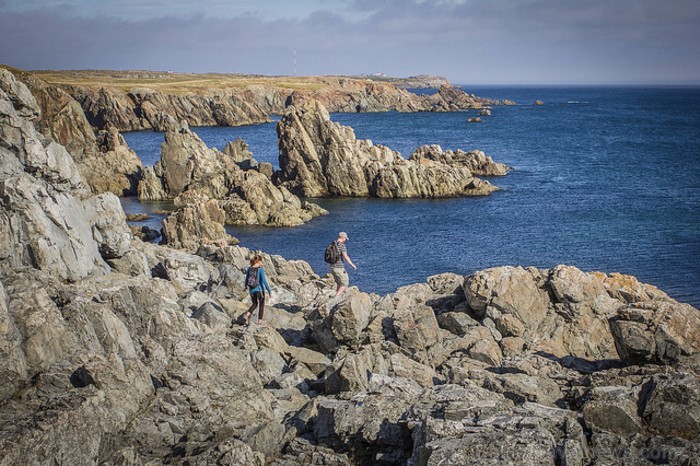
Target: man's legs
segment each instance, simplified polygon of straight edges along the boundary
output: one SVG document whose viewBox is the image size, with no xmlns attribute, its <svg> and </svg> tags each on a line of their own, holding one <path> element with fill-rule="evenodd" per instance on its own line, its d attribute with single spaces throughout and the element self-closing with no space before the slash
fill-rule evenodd
<svg viewBox="0 0 700 466">
<path fill-rule="evenodd" d="M 349 285 L 349 278 L 346 269 L 332 269 L 331 271 L 337 285 L 336 297 L 340 296 L 347 288 Z"/>
</svg>

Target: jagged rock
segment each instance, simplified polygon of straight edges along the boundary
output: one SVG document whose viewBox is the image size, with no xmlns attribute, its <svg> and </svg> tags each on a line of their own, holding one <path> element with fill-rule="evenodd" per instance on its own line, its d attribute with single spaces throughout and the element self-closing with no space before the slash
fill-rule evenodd
<svg viewBox="0 0 700 466">
<path fill-rule="evenodd" d="M 65 147 L 75 161 L 80 173 L 95 194 L 110 192 L 119 195 L 132 195 L 136 193 L 136 186 L 143 168 L 141 162 L 134 152 L 130 150 L 116 128 L 110 127 L 103 131 L 96 137 L 79 103 L 63 90 L 58 87 L 47 83 L 30 74 L 19 72 L 15 76 L 28 86 L 39 105 L 41 113 L 34 125 L 38 131 Z"/>
<path fill-rule="evenodd" d="M 240 137 L 234 141 L 229 141 L 223 149 L 223 154 L 231 158 L 241 169 L 246 170 L 258 168 L 259 164 L 253 157 L 252 153 L 249 149 L 247 144 Z"/>
<path fill-rule="evenodd" d="M 0 341 L 3 341 L 0 345 L 0 377 L 4 382 L 0 384 L 0 400 L 4 400 L 13 394 L 23 383 L 27 376 L 27 364 L 24 353 L 22 348 L 23 340 L 21 333 L 19 332 L 9 311 L 8 301 L 8 297 L 1 282 L 0 284 Z"/>
<path fill-rule="evenodd" d="M 595 387 L 590 391 L 588 400 L 583 407 L 582 414 L 587 426 L 591 429 L 595 429 L 623 434 L 639 433 L 643 432 L 642 422 L 637 413 L 638 409 L 637 403 L 639 396 L 639 389 L 609 386 L 607 387 Z"/>
<path fill-rule="evenodd" d="M 465 152 L 461 150 L 451 151 L 452 150 L 443 151 L 439 145 L 425 145 L 418 148 L 409 158 L 409 160 L 419 162 L 424 159 L 430 160 L 452 166 L 461 166 L 467 168 L 472 174 L 480 176 L 505 176 L 512 168 L 500 163 L 494 162 L 490 156 L 486 156 L 483 151 L 475 150 L 469 152 Z"/>
<path fill-rule="evenodd" d="M 672 376 L 666 375 L 655 375 L 645 387 L 640 413 L 650 430 L 656 434 L 668 437 L 679 437 L 691 440 L 700 438 L 700 381 L 696 374 L 681 372 Z"/>
<path fill-rule="evenodd" d="M 343 299 L 332 307 L 327 317 L 321 321 L 316 322 L 313 331 L 315 339 L 326 352 L 333 352 L 341 345 L 356 347 L 364 340 L 364 332 L 369 323 L 371 308 L 372 304 L 368 295 L 350 290 Z"/>
<path fill-rule="evenodd" d="M 166 132 L 165 142 L 161 149 L 161 160 L 152 168 L 146 167 L 139 189 L 139 195 L 142 200 L 175 199 L 185 212 L 172 214 L 168 225 L 164 225 L 166 243 L 178 247 L 185 247 L 194 243 L 192 237 L 200 236 L 203 240 L 215 240 L 226 239 L 223 223 L 250 225 L 293 226 L 302 224 L 317 216 L 327 214 L 325 210 L 314 204 L 302 201 L 285 189 L 275 187 L 268 176 L 254 170 L 243 170 L 238 166 L 241 159 L 249 161 L 247 147 L 244 142 L 230 143 L 224 153 L 211 149 L 183 123 L 182 127 Z M 200 226 L 191 221 L 203 213 L 206 225 Z"/>
<path fill-rule="evenodd" d="M 686 304 L 664 301 L 650 301 L 652 302 L 632 304 L 621 308 L 611 320 L 610 324 L 616 347 L 622 359 L 632 364 L 656 363 L 661 364 L 672 364 L 689 359 L 697 359 L 700 354 L 700 311 Z"/>
<path fill-rule="evenodd" d="M 137 186 L 137 190 L 138 196 L 141 201 L 157 201 L 167 199 L 167 195 L 164 190 L 160 176 L 156 174 L 155 167 L 149 166 L 144 167 L 142 176 Z"/>
<path fill-rule="evenodd" d="M 111 123 L 122 131 L 150 129 L 161 131 L 169 129 L 169 121 L 186 119 L 190 126 L 227 126 L 246 125 L 267 122 L 269 112 L 256 105 L 251 97 L 232 89 L 223 89 L 208 95 L 186 94 L 167 94 L 144 88 L 128 92 L 115 89 L 102 88 L 98 89 L 76 86 L 67 86 L 68 92 L 82 105 L 83 109 L 93 125 L 102 128 Z"/>
<path fill-rule="evenodd" d="M 120 196 L 136 195 L 138 182 L 142 175 L 143 165 L 134 151 L 129 148 L 124 139 L 115 128 L 110 128 L 99 133 L 96 142 L 97 149 L 80 159 L 77 163 L 80 173 L 95 193 L 111 192 Z"/>
<path fill-rule="evenodd" d="M 179 208 L 164 219 L 162 233 L 163 243 L 176 248 L 195 250 L 204 242 L 221 241 L 232 245 L 236 240 L 227 233 L 224 227 L 225 214 L 217 200 L 208 198 L 195 191 L 187 191 L 176 198 L 175 203 Z"/>
<path fill-rule="evenodd" d="M 415 306 L 417 307 L 404 308 L 397 310 L 393 317 L 393 324 L 401 347 L 412 353 L 419 353 L 425 351 L 441 342 L 441 336 L 439 332 L 439 327 L 432 308 L 425 306 Z"/>
<path fill-rule="evenodd" d="M 476 318 L 484 319 L 484 323 L 493 322 L 497 331 L 504 337 L 522 338 L 529 350 L 546 352 L 558 356 L 573 355 L 584 358 L 604 359 L 617 357 L 610 336 L 607 321 L 623 303 L 610 296 L 604 283 L 604 274 L 586 274 L 573 267 L 559 266 L 547 271 L 508 267 L 497 268 L 479 272 L 466 278 L 464 288 L 467 301 Z"/>
<path fill-rule="evenodd" d="M 432 368 L 411 359 L 403 353 L 398 346 L 386 342 L 362 347 L 359 351 L 339 354 L 335 359 L 332 366 L 325 373 L 326 392 L 330 394 L 345 392 L 355 392 L 369 389 L 373 379 L 378 376 L 388 376 L 392 378 L 411 380 L 421 387 L 432 387 L 439 378 Z"/>
<path fill-rule="evenodd" d="M 469 328 L 479 324 L 477 321 L 464 312 L 445 312 L 436 317 L 441 328 L 446 329 L 459 336 L 464 336 L 467 332 Z"/>
<path fill-rule="evenodd" d="M 447 84 L 439 86 L 438 92 L 430 96 L 426 96 L 426 101 L 430 106 L 430 110 L 440 112 L 448 112 L 476 108 L 480 108 L 486 105 L 512 105 L 515 103 L 507 100 L 499 101 L 484 99 L 468 93 L 458 87 Z"/>
<path fill-rule="evenodd" d="M 424 158 L 417 161 L 404 159 L 397 153 L 384 146 L 374 145 L 369 140 L 357 140 L 352 129 L 330 121 L 329 112 L 318 102 L 312 101 L 298 107 L 292 105 L 277 126 L 280 151 L 279 182 L 294 193 L 309 197 L 334 196 L 402 198 L 417 197 L 450 197 L 488 194 L 497 189 L 487 182 L 474 177 L 467 168 L 458 164 L 450 165 Z"/>
<path fill-rule="evenodd" d="M 0 76 L 0 349 L 0 463 L 15 464 L 305 464 L 619 464 L 688 464 L 698 456 L 699 395 L 695 344 L 695 310 L 630 277 L 583 272 L 562 265 L 548 270 L 501 268 L 478 272 L 469 277 L 443 273 L 380 298 L 351 288 L 339 301 L 332 298 L 334 285 L 314 273 L 308 263 L 262 254 L 275 297 L 268 302 L 267 327 L 244 327 L 234 320 L 250 303 L 242 284 L 250 249 L 214 243 L 201 244 L 195 255 L 132 238 L 114 194 L 90 195 L 65 149 L 37 135 L 34 123 L 39 111 L 24 88 L 5 73 Z M 635 343 L 641 333 L 621 332 L 622 340 L 642 360 L 674 364 L 630 366 L 615 358 L 607 325 L 611 317 L 653 335 L 649 347 Z M 51 259 L 39 264 L 28 251 L 43 251 Z M 333 351 L 322 354 L 324 337 Z M 95 263 L 75 263 L 81 254 Z M 172 125 L 166 115 L 150 117 Z"/>
<path fill-rule="evenodd" d="M 3 240 L 0 249 L 0 267 L 4 273 L 25 266 L 49 271 L 64 279 L 75 281 L 95 273 L 104 274 L 109 268 L 104 259 L 118 257 L 128 249 L 131 235 L 124 221 L 124 214 L 117 198 L 108 193 L 82 201 L 88 194 L 73 160 L 64 148 L 51 140 L 45 147 L 31 120 L 40 110 L 26 87 L 5 70 L 0 70 L 0 123 L 3 128 L 3 147 L 0 151 L 3 169 L 0 173 L 0 206 L 6 213 L 0 225 L 0 236 Z"/>
<path fill-rule="evenodd" d="M 204 260 L 199 257 L 182 253 L 180 254 L 171 254 L 163 261 L 162 265 L 166 278 L 174 283 L 183 289 L 192 289 L 207 282 L 210 276 L 210 273 Z"/>
<path fill-rule="evenodd" d="M 193 314 L 192 317 L 204 323 L 212 329 L 224 332 L 230 328 L 231 320 L 225 313 L 221 307 L 211 301 L 207 301 L 200 306 Z"/>
</svg>

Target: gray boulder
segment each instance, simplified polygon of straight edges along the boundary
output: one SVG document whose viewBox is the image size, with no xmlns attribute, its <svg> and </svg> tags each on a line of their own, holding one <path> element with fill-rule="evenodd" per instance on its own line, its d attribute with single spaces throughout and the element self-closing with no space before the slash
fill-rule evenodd
<svg viewBox="0 0 700 466">
<path fill-rule="evenodd" d="M 691 359 L 697 360 L 700 353 L 700 311 L 689 305 L 667 301 L 653 301 L 625 306 L 618 311 L 617 315 L 611 318 L 610 325 L 617 349 L 622 359 L 632 364 L 656 363 L 661 364 L 673 364 Z"/>
</svg>

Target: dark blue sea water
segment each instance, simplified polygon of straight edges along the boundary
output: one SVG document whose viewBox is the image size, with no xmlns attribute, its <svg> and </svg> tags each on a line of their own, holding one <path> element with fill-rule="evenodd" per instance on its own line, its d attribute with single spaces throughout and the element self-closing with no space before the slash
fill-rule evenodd
<svg viewBox="0 0 700 466">
<path fill-rule="evenodd" d="M 700 88 L 543 87 L 539 88 L 478 87 L 467 90 L 481 96 L 519 101 L 520 106 L 498 107 L 479 124 L 465 122 L 473 113 L 425 113 L 335 114 L 331 118 L 355 129 L 356 136 L 389 146 L 407 156 L 421 144 L 439 144 L 445 149 L 479 149 L 516 169 L 506 177 L 489 179 L 502 190 L 488 197 L 444 200 L 402 200 L 346 199 L 318 200 L 331 214 L 297 228 L 229 228 L 244 246 L 309 262 L 319 274 L 327 272 L 322 258 L 324 246 L 341 230 L 349 232 L 348 252 L 359 269 L 350 273 L 351 282 L 365 291 L 386 293 L 406 284 L 423 281 L 427 276 L 447 271 L 465 274 L 492 266 L 517 265 L 547 268 L 562 263 L 576 266 L 586 271 L 623 272 L 655 285 L 677 299 L 700 307 Z M 245 138 L 257 159 L 278 165 L 275 127 L 273 123 L 241 128 L 194 128 L 207 145 L 223 148 L 228 139 Z M 141 132 L 124 134 L 130 146 L 149 164 L 158 159 L 162 133 Z M 125 207 L 129 212 L 144 208 L 132 202 Z M 544 100 L 545 106 L 532 106 L 534 99 Z"/>
</svg>

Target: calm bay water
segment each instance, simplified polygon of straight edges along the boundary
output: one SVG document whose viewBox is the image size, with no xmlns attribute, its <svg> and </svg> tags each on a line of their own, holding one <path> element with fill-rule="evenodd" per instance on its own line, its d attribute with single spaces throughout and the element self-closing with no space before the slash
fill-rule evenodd
<svg viewBox="0 0 700 466">
<path fill-rule="evenodd" d="M 341 230 L 349 233 L 348 251 L 359 270 L 350 272 L 351 282 L 365 291 L 385 293 L 407 284 L 424 281 L 430 275 L 448 271 L 463 274 L 499 265 L 517 265 L 547 268 L 564 262 L 587 271 L 622 272 L 657 286 L 675 298 L 700 308 L 700 88 L 525 88 L 481 87 L 468 90 L 484 97 L 515 99 L 523 105 L 494 108 L 492 117 L 484 117 L 481 124 L 465 122 L 475 112 L 447 113 L 422 113 L 334 114 L 331 119 L 354 128 L 357 137 L 384 144 L 407 156 L 421 144 L 439 144 L 445 149 L 479 149 L 516 169 L 505 177 L 489 179 L 502 190 L 488 197 L 439 200 L 328 199 L 316 201 L 332 213 L 297 228 L 230 227 L 229 232 L 241 240 L 243 246 L 306 261 L 321 275 L 327 270 L 322 258 L 324 246 Z M 258 160 L 278 165 L 275 127 L 273 123 L 239 128 L 194 128 L 206 144 L 222 149 L 227 141 L 243 137 Z M 125 133 L 128 142 L 147 165 L 158 161 L 162 132 Z M 124 202 L 127 212 L 149 210 L 133 200 Z M 531 105 L 536 98 L 545 101 L 544 107 Z"/>
</svg>

